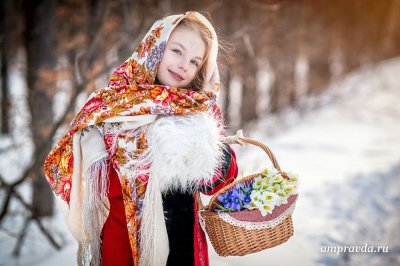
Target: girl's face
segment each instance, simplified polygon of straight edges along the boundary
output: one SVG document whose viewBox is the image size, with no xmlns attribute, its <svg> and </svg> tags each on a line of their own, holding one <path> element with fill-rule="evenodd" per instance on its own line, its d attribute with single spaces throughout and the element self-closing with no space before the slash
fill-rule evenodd
<svg viewBox="0 0 400 266">
<path fill-rule="evenodd" d="M 198 33 L 183 27 L 178 27 L 172 32 L 166 46 L 162 60 L 161 60 L 157 74 L 158 81 L 163 85 L 175 87 L 187 87 L 194 78 L 202 66 L 205 53 L 205 44 Z"/>
</svg>

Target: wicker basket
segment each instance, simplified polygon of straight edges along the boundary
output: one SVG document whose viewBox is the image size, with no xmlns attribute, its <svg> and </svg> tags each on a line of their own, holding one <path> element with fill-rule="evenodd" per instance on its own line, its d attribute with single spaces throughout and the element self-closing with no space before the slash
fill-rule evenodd
<svg viewBox="0 0 400 266">
<path fill-rule="evenodd" d="M 288 203 L 275 207 L 272 213 L 265 216 L 262 216 L 259 210 L 244 210 L 236 212 L 222 212 L 218 213 L 214 211 L 218 203 L 217 197 L 234 187 L 237 184 L 243 182 L 247 183 L 262 173 L 257 173 L 245 177 L 236 181 L 220 190 L 212 197 L 208 206 L 203 205 L 199 194 L 197 194 L 197 201 L 200 213 L 200 223 L 205 231 L 206 231 L 217 254 L 221 256 L 242 256 L 277 246 L 287 241 L 293 234 L 293 227 L 291 214 L 295 206 L 297 195 L 291 195 L 288 199 Z M 263 149 L 267 154 L 271 160 L 274 166 L 284 178 L 288 178 L 286 173 L 282 172 L 276 159 L 270 149 L 263 144 L 255 140 L 243 137 L 239 139 L 246 143 L 255 145 Z"/>
</svg>

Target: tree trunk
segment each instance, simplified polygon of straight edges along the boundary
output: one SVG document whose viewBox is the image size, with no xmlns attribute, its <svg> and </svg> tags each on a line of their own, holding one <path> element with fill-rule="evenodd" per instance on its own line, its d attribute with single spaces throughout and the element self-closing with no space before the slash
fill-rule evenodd
<svg viewBox="0 0 400 266">
<path fill-rule="evenodd" d="M 276 113 L 290 106 L 295 104 L 296 100 L 295 71 L 295 61 L 297 57 L 296 43 L 295 40 L 298 35 L 298 33 L 293 25 L 299 21 L 301 9 L 300 2 L 282 1 L 280 9 L 270 15 L 270 21 L 269 32 L 269 46 L 265 49 L 267 53 L 266 56 L 271 63 L 272 68 L 274 72 L 274 82 L 271 86 L 270 93 L 270 113 Z"/>
<path fill-rule="evenodd" d="M 9 100 L 8 75 L 8 47 L 9 43 L 7 37 L 9 32 L 8 27 L 7 19 L 10 16 L 6 16 L 6 13 L 9 8 L 6 8 L 10 5 L 9 1 L 3 1 L 0 5 L 0 32 L 2 33 L 1 44 L 1 126 L 1 134 L 9 134 L 9 112 L 10 104 Z"/>
<path fill-rule="evenodd" d="M 2 79 L 1 88 L 1 134 L 8 134 L 9 132 L 9 109 L 10 105 L 8 91 L 8 73 L 7 54 L 4 53 L 4 47 L 3 49 L 4 44 L 2 42 L 1 53 L 1 81 Z"/>
<path fill-rule="evenodd" d="M 257 119 L 257 75 L 258 69 L 257 60 L 257 56 L 259 56 L 259 52 L 256 48 L 256 39 L 255 32 L 250 26 L 242 36 L 242 48 L 240 53 L 237 54 L 241 57 L 242 67 L 240 73 L 241 79 L 243 83 L 242 86 L 241 119 L 240 127 L 245 127 L 248 123 Z M 249 25 L 253 25 L 257 23 L 257 19 L 251 16 L 251 8 L 247 6 L 243 6 L 242 14 L 243 18 Z"/>
<path fill-rule="evenodd" d="M 252 69 L 247 72 L 249 73 L 243 74 L 241 80 L 243 81 L 242 88 L 242 93 L 241 114 L 241 127 L 242 127 L 249 123 L 257 118 L 256 106 L 257 106 L 257 87 L 256 77 L 257 69 L 253 61 L 248 63 L 248 67 Z"/>
<path fill-rule="evenodd" d="M 54 1 L 49 0 L 37 1 L 31 1 L 27 0 L 25 3 L 25 31 L 24 35 L 27 60 L 27 75 L 28 97 L 28 103 L 31 114 L 31 125 L 32 133 L 35 149 L 40 149 L 48 140 L 49 134 L 51 130 L 53 121 L 52 100 L 52 95 L 56 87 L 56 83 L 57 79 L 55 70 L 57 58 L 56 53 L 57 28 L 56 21 L 56 9 Z M 52 193 L 43 174 L 42 163 L 48 151 L 43 151 L 40 155 L 39 163 L 32 174 L 33 182 L 32 204 L 35 211 L 38 216 L 50 216 L 53 212 L 53 198 Z"/>
</svg>

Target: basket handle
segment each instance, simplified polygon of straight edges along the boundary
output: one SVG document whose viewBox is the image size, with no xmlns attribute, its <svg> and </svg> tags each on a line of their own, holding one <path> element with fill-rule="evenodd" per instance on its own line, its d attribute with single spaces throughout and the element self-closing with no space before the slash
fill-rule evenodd
<svg viewBox="0 0 400 266">
<path fill-rule="evenodd" d="M 266 152 L 268 156 L 273 164 L 274 167 L 280 172 L 281 172 L 281 170 L 278 162 L 272 151 L 265 145 L 262 143 L 256 140 L 250 138 L 244 137 L 239 137 L 238 139 L 245 143 L 252 144 L 259 147 L 264 150 L 265 154 Z"/>
<path fill-rule="evenodd" d="M 257 140 L 245 137 L 238 137 L 239 140 L 245 143 L 251 144 L 260 147 L 268 156 L 271 161 L 272 161 L 273 165 L 284 178 L 288 179 L 288 177 L 286 173 L 281 171 L 280 167 L 276 158 L 271 150 L 265 145 Z M 260 175 L 262 173 L 258 173 L 236 180 L 232 183 L 224 187 L 215 193 L 210 200 L 209 205 L 205 208 L 208 208 L 208 211 L 214 211 L 217 206 L 216 202 L 218 201 L 218 197 L 219 195 L 224 193 L 232 188 L 237 184 L 242 182 L 249 181 L 256 177 Z M 203 206 L 200 199 L 201 206 Z"/>
</svg>

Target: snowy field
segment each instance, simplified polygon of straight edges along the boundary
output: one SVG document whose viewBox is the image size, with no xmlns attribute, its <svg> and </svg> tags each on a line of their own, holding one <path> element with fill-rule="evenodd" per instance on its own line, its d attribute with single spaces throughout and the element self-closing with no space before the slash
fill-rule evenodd
<svg viewBox="0 0 400 266">
<path fill-rule="evenodd" d="M 295 235 L 286 243 L 272 249 L 243 257 L 222 258 L 213 253 L 211 264 L 216 266 L 267 265 L 400 265 L 400 97 L 400 59 L 392 59 L 372 68 L 366 68 L 353 73 L 340 82 L 334 84 L 327 93 L 320 97 L 311 99 L 302 113 L 290 111 L 279 117 L 266 117 L 256 125 L 245 135 L 260 140 L 272 150 L 277 158 L 282 170 L 297 172 L 300 176 L 299 198 L 293 216 Z M 268 158 L 260 148 L 253 146 L 242 149 L 237 147 L 240 169 L 246 169 L 243 176 L 257 171 L 262 161 Z M 322 246 L 354 245 L 363 246 L 366 245 L 389 246 L 389 253 L 342 253 L 338 255 L 320 252 Z"/>
<path fill-rule="evenodd" d="M 400 58 L 386 61 L 372 68 L 367 67 L 350 75 L 343 80 L 334 84 L 324 95 L 307 100 L 301 111 L 289 110 L 279 116 L 264 117 L 244 135 L 260 140 L 272 149 L 284 171 L 292 171 L 298 173 L 300 178 L 299 198 L 293 216 L 295 234 L 288 242 L 277 247 L 243 257 L 232 257 L 224 258 L 217 256 L 210 245 L 210 261 L 212 266 L 267 265 L 295 265 L 299 266 L 320 265 L 400 265 L 400 87 Z M 76 265 L 76 245 L 67 232 L 59 212 L 56 217 L 45 224 L 57 231 L 58 240 L 64 243 L 65 249 L 56 252 L 38 232 L 36 227 L 32 225 L 20 258 L 16 259 L 10 255 L 16 240 L 9 235 L 13 232 L 0 232 L 0 265 Z M 254 146 L 242 148 L 235 146 L 240 168 L 239 176 L 244 176 L 270 164 L 262 150 Z M 321 253 L 322 246 L 388 246 L 389 252 L 369 253 Z M 18 220 L 9 218 L 5 223 L 6 227 L 14 223 L 18 226 Z M 4 174 L 4 161 L 2 157 L 0 171 Z"/>
</svg>

